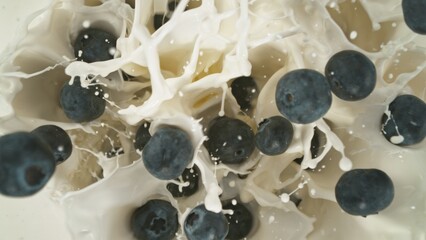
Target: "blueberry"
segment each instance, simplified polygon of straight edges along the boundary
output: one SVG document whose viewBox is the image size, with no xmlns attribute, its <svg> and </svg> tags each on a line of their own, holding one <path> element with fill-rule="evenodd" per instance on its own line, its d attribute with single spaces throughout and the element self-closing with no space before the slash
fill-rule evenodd
<svg viewBox="0 0 426 240">
<path fill-rule="evenodd" d="M 38 136 L 44 140 L 48 144 L 52 151 L 56 160 L 57 164 L 62 162 L 69 158 L 72 152 L 72 143 L 70 138 L 66 131 L 59 127 L 55 125 L 43 125 L 33 130 L 32 133 Z"/>
<path fill-rule="evenodd" d="M 228 232 L 228 223 L 224 214 L 222 213 L 217 213 L 209 211 L 205 208 L 204 203 L 192 209 L 186 218 L 184 224 L 184 230 L 185 234 L 189 240 L 224 240 Z"/>
<path fill-rule="evenodd" d="M 321 118 L 330 108 L 332 100 L 330 87 L 327 81 L 323 75 L 316 71 L 308 69 L 298 69 L 287 73 L 280 79 L 277 85 L 275 98 L 278 109 L 287 119 L 294 123 L 307 124 L 315 121 Z"/>
<path fill-rule="evenodd" d="M 71 86 L 66 82 L 61 91 L 60 96 L 60 104 L 65 113 L 66 116 L 73 121 L 78 123 L 85 122 L 89 122 L 98 118 L 105 112 L 106 102 L 103 98 L 103 88 L 99 85 L 91 85 L 84 89 L 80 84 L 80 80 L 77 76 Z"/>
<path fill-rule="evenodd" d="M 116 45 L 117 38 L 112 34 L 108 32 L 98 29 L 92 28 L 81 30 L 74 43 L 74 53 L 77 60 L 82 61 L 89 63 L 100 61 L 104 61 L 112 59 L 114 56 Z"/>
<path fill-rule="evenodd" d="M 346 212 L 352 215 L 365 216 L 376 214 L 390 205 L 394 197 L 394 187 L 392 181 L 387 174 L 380 170 L 376 169 L 355 169 L 344 173 L 337 182 L 335 189 L 335 193 L 336 199 L 340 207 Z"/>
<path fill-rule="evenodd" d="M 155 177 L 162 180 L 169 180 L 177 178 L 183 173 L 185 169 L 192 160 L 194 152 L 194 149 L 189 136 L 186 132 L 176 127 L 169 126 L 165 126 L 158 129 L 147 143 L 142 153 L 143 162 L 147 170 Z"/>
<path fill-rule="evenodd" d="M 247 124 L 240 120 L 227 117 L 221 117 L 213 120 L 211 125 L 208 130 L 207 134 L 208 140 L 204 143 L 213 160 L 229 164 L 238 164 L 243 162 L 249 158 L 255 148 L 254 135 L 252 129 Z"/>
<path fill-rule="evenodd" d="M 416 144 L 421 142 L 426 137 L 426 104 L 420 99 L 412 95 L 400 95 L 394 99 L 388 108 L 389 113 L 383 114 L 381 121 L 383 134 L 388 141 L 396 145 L 405 146 Z"/>
<path fill-rule="evenodd" d="M 178 213 L 176 209 L 168 202 L 163 200 L 155 199 L 154 200 L 150 200 L 142 206 L 136 209 L 133 213 L 131 219 L 131 229 L 136 239 L 141 240 L 170 240 L 174 239 L 179 226 L 178 219 Z"/>
<path fill-rule="evenodd" d="M 293 136 L 293 127 L 291 123 L 286 119 L 280 116 L 274 116 L 263 120 L 259 125 L 258 131 L 255 136 L 255 142 L 258 149 L 263 153 L 267 155 L 278 155 L 285 152 L 288 148 L 291 143 Z"/>
<path fill-rule="evenodd" d="M 404 19 L 406 24 L 410 29 L 416 33 L 421 34 L 426 34 L 426 14 L 425 16 L 426 8 L 426 1 L 422 0 L 402 0 L 402 7 Z"/>
<path fill-rule="evenodd" d="M 237 240 L 245 238 L 249 234 L 252 229 L 253 225 L 253 217 L 251 213 L 247 207 L 239 202 L 234 202 L 230 201 L 223 205 L 223 209 L 234 211 L 232 214 L 225 214 L 226 217 L 229 224 L 229 230 L 226 239 L 233 240 Z"/>
<path fill-rule="evenodd" d="M 139 127 L 136 133 L 135 138 L 134 146 L 136 150 L 142 151 L 145 146 L 150 139 L 151 137 L 151 135 L 149 131 L 150 126 L 150 122 L 148 122 L 144 121 Z"/>
<path fill-rule="evenodd" d="M 311 157 L 314 158 L 318 157 L 322 152 L 324 147 L 321 140 L 321 135 L 325 134 L 323 133 L 316 127 L 314 129 L 314 134 L 311 140 L 310 153 L 311 151 Z M 302 161 L 303 161 L 303 157 L 301 157 L 294 160 L 297 164 L 301 165 Z"/>
<path fill-rule="evenodd" d="M 163 25 L 170 20 L 165 14 L 155 14 L 154 17 L 154 29 L 157 30 Z"/>
<path fill-rule="evenodd" d="M 55 158 L 49 146 L 40 138 L 33 134 L 25 132 L 16 132 L 0 137 L 0 193 L 8 196 L 17 197 L 33 195 L 44 187 L 54 172 L 56 164 Z"/>
<path fill-rule="evenodd" d="M 359 52 L 351 50 L 345 50 L 337 53 L 330 58 L 325 68 L 325 75 L 331 87 L 332 92 L 338 97 L 347 101 L 357 101 L 365 98 L 373 92 L 376 82 L 376 69 L 374 64 L 363 54 Z"/>
<path fill-rule="evenodd" d="M 231 91 L 242 111 L 247 111 L 252 108 L 253 102 L 255 98 L 256 98 L 258 94 L 258 90 L 257 85 L 253 78 L 251 77 L 247 77 L 243 76 L 243 77 L 236 78 L 231 84 Z"/>
<path fill-rule="evenodd" d="M 173 183 L 170 183 L 166 186 L 169 192 L 172 193 L 173 197 L 177 198 L 182 197 L 187 197 L 192 195 L 197 192 L 199 183 L 199 178 L 200 172 L 197 166 L 195 164 L 194 167 L 185 169 L 180 178 L 179 178 L 175 180 L 183 183 L 188 181 L 189 185 L 184 187 L 181 187 Z"/>
</svg>

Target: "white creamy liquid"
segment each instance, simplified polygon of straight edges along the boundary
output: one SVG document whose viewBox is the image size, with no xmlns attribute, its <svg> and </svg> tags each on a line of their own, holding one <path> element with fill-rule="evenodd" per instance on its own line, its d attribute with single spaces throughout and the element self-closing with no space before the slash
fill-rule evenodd
<svg viewBox="0 0 426 240">
<path fill-rule="evenodd" d="M 380 133 L 380 119 L 387 106 L 399 93 L 411 93 L 425 100 L 426 84 L 425 37 L 415 35 L 404 25 L 399 1 L 251 0 L 204 0 L 199 8 L 183 11 L 188 1 L 182 0 L 169 22 L 154 32 L 152 25 L 152 14 L 166 10 L 167 0 L 137 0 L 134 9 L 118 0 L 110 0 L 98 6 L 85 6 L 82 0 L 54 0 L 46 10 L 30 17 L 25 28 L 19 30 L 16 39 L 0 58 L 0 134 L 21 130 L 30 130 L 42 124 L 53 123 L 67 129 L 73 139 L 74 151 L 70 159 L 58 167 L 53 179 L 40 194 L 46 200 L 36 200 L 58 208 L 52 214 L 58 213 L 58 218 L 42 217 L 43 212 L 37 212 L 38 221 L 49 229 L 54 225 L 62 226 L 65 219 L 71 238 L 81 240 L 133 239 L 129 226 L 129 218 L 133 210 L 151 198 L 168 199 L 179 211 L 181 224 L 190 209 L 203 201 L 210 210 L 218 212 L 222 210 L 218 195 L 223 192 L 227 199 L 238 197 L 249 204 L 255 219 L 255 228 L 247 239 L 336 239 L 426 239 L 426 184 L 425 179 L 426 142 L 407 148 L 400 148 L 389 143 Z M 279 114 L 274 101 L 275 86 L 282 75 L 293 69 L 310 68 L 322 72 L 329 57 L 343 49 L 353 49 L 364 53 L 375 63 L 378 75 L 376 88 L 370 96 L 360 102 L 345 102 L 333 96 L 333 105 L 324 118 L 308 125 L 294 124 L 295 136 L 286 153 L 272 157 L 255 152 L 248 162 L 236 168 L 213 164 L 202 144 L 205 138 L 200 120 L 209 109 L 217 108 L 217 113 L 242 118 L 254 126 L 264 118 Z M 146 171 L 138 153 L 134 151 L 132 141 L 139 122 L 144 119 L 152 120 L 151 134 L 162 124 L 176 125 L 190 134 L 196 153 L 192 162 L 200 168 L 203 188 L 191 198 L 174 200 L 164 186 L 168 183 L 157 180 Z M 334 200 L 334 187 L 340 175 L 351 168 L 380 168 L 390 176 L 395 186 L 395 198 L 392 204 L 379 214 L 365 218 L 350 216 L 340 209 Z M 59 88 L 73 76 L 85 77 L 98 74 L 109 95 L 107 111 L 99 120 L 83 125 L 72 123 L 65 117 L 58 104 Z M 117 43 L 117 57 L 113 60 L 89 64 L 73 61 L 72 43 L 79 30 L 88 26 L 104 28 L 120 37 Z M 239 109 L 227 85 L 228 80 L 244 75 L 252 75 L 261 88 L 253 121 L 237 114 Z M 325 134 L 324 152 L 314 159 L 310 158 L 310 143 L 315 127 Z M 120 69 L 139 77 L 137 82 L 108 81 Z M 105 145 L 123 147 L 124 154 L 109 160 L 104 155 Z M 314 172 L 305 170 L 291 162 L 304 154 L 302 168 L 315 168 Z M 12 239 L 19 239 L 19 234 L 27 229 L 23 226 L 19 231 L 7 229 Z M 303 200 L 298 209 L 290 199 L 291 195 Z M 237 179 L 233 173 L 250 173 L 245 180 Z M 186 239 L 181 228 L 176 239 Z M 61 239 L 67 239 L 66 233 L 60 233 Z"/>
</svg>

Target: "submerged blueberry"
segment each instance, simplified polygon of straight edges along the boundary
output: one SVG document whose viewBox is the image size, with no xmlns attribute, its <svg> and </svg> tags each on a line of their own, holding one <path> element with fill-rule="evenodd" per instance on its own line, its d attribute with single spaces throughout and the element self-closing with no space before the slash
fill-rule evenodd
<svg viewBox="0 0 426 240">
<path fill-rule="evenodd" d="M 253 102 L 255 98 L 256 98 L 258 94 L 258 90 L 257 85 L 253 78 L 251 77 L 247 77 L 243 76 L 243 77 L 236 78 L 231 84 L 231 91 L 242 111 L 247 111 L 251 109 L 254 103 Z"/>
<path fill-rule="evenodd" d="M 213 120 L 211 125 L 208 130 L 207 134 L 208 140 L 204 143 L 209 153 L 214 161 L 222 162 L 228 164 L 238 164 L 246 161 L 255 149 L 254 134 L 251 128 L 247 124 L 240 120 L 227 117 L 221 117 Z"/>
<path fill-rule="evenodd" d="M 72 143 L 70 138 L 68 134 L 61 128 L 55 125 L 43 125 L 33 130 L 32 133 L 38 136 L 42 139 L 48 144 L 52 151 L 54 155 L 55 159 L 58 164 L 64 161 L 69 158 L 72 152 Z"/>
<path fill-rule="evenodd" d="M 181 197 L 187 197 L 192 195 L 197 192 L 199 184 L 199 178 L 200 172 L 197 166 L 195 165 L 191 168 L 186 168 L 182 174 L 180 178 L 174 180 L 181 182 L 182 183 L 188 182 L 189 184 L 188 186 L 184 186 L 182 187 L 176 184 L 172 183 L 168 183 L 166 187 L 167 187 L 168 191 L 176 198 Z"/>
<path fill-rule="evenodd" d="M 337 182 L 335 189 L 335 193 L 336 199 L 340 207 L 346 212 L 352 215 L 365 216 L 376 214 L 390 205 L 394 197 L 394 188 L 393 183 L 387 174 L 380 170 L 376 169 L 355 169 L 344 173 Z"/>
<path fill-rule="evenodd" d="M 419 143 L 426 137 L 426 104 L 420 99 L 412 95 L 400 95 L 393 100 L 388 107 L 388 111 L 383 114 L 381 121 L 382 128 L 381 130 L 386 139 L 393 144 L 401 146 L 407 146 Z"/>
<path fill-rule="evenodd" d="M 77 37 L 74 43 L 74 53 L 77 60 L 82 61 L 89 63 L 100 61 L 104 61 L 112 59 L 114 55 L 116 48 L 116 44 L 117 38 L 110 33 L 103 30 L 98 29 L 94 28 L 89 28 L 81 31 Z"/>
<path fill-rule="evenodd" d="M 319 119 L 325 115 L 331 106 L 332 99 L 330 87 L 327 81 L 323 75 L 316 71 L 308 69 L 298 69 L 287 73 L 280 79 L 277 85 L 275 98 L 277 107 L 281 114 L 282 114 L 289 120 L 294 123 L 304 124 L 311 123 Z"/>
<path fill-rule="evenodd" d="M 142 153 L 142 159 L 147 170 L 155 177 L 162 180 L 169 180 L 177 178 L 181 175 L 190 162 L 192 161 L 194 150 L 190 137 L 186 132 L 176 127 L 169 126 L 165 126 L 158 129 L 147 143 Z"/>
<path fill-rule="evenodd" d="M 255 140 L 257 148 L 263 153 L 267 155 L 277 155 L 285 152 L 290 145 L 292 141 L 293 135 L 293 127 L 291 123 L 286 119 L 280 116 L 274 116 L 263 120 L 259 125 L 258 131 L 255 136 Z"/>
<path fill-rule="evenodd" d="M 78 123 L 85 122 L 89 122 L 98 118 L 105 112 L 106 102 L 103 98 L 103 91 L 101 85 L 91 85 L 86 88 L 83 88 L 80 83 L 80 80 L 77 76 L 71 86 L 67 81 L 63 87 L 60 94 L 60 104 L 66 116 L 73 121 Z"/>
<path fill-rule="evenodd" d="M 422 0 L 402 0 L 402 7 L 404 19 L 407 26 L 413 31 L 419 34 L 426 34 L 426 1 Z"/>
<path fill-rule="evenodd" d="M 209 211 L 205 208 L 204 204 L 203 204 L 193 208 L 186 218 L 184 224 L 184 230 L 186 237 L 190 240 L 224 240 L 228 232 L 228 223 L 223 213 L 217 213 Z"/>
<path fill-rule="evenodd" d="M 33 134 L 25 132 L 16 132 L 0 137 L 0 193 L 9 196 L 16 197 L 33 195 L 44 187 L 54 172 L 56 164 L 55 158 L 49 146 L 40 138 Z"/>
<path fill-rule="evenodd" d="M 145 146 L 150 139 L 151 137 L 151 135 L 149 131 L 150 126 L 150 122 L 143 121 L 141 125 L 139 127 L 136 133 L 135 138 L 134 146 L 136 150 L 142 151 Z"/>
<path fill-rule="evenodd" d="M 229 230 L 226 239 L 233 240 L 237 240 L 245 238 L 249 234 L 252 229 L 253 225 L 253 216 L 249 209 L 244 205 L 238 202 L 232 202 L 234 201 L 230 201 L 223 205 L 223 209 L 232 210 L 232 214 L 225 214 L 229 224 Z"/>
<path fill-rule="evenodd" d="M 131 219 L 131 229 L 136 239 L 141 240 L 170 240 L 174 239 L 179 226 L 178 219 L 178 213 L 176 209 L 168 202 L 163 200 L 155 199 L 149 201 L 142 206 L 136 209 L 133 213 Z"/>
<path fill-rule="evenodd" d="M 370 95 L 375 88 L 376 80 L 376 70 L 375 66 L 368 57 L 358 51 L 348 50 L 344 50 L 333 55 L 329 60 L 325 68 L 325 75 L 331 87 L 332 92 L 338 97 L 347 101 L 355 101 L 363 99 Z"/>
</svg>

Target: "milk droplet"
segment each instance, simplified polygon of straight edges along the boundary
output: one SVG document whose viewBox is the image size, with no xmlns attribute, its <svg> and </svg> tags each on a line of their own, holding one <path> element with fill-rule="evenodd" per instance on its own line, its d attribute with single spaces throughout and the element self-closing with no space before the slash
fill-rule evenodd
<svg viewBox="0 0 426 240">
<path fill-rule="evenodd" d="M 290 198 L 290 196 L 286 193 L 284 193 L 280 195 L 280 197 L 281 201 L 285 203 L 289 202 Z"/>
<path fill-rule="evenodd" d="M 399 144 L 403 142 L 404 141 L 404 137 L 400 135 L 396 136 L 392 136 L 390 139 L 390 141 L 394 144 Z"/>
<path fill-rule="evenodd" d="M 348 171 L 352 169 L 352 164 L 351 160 L 347 159 L 349 158 L 344 157 L 343 156 L 339 162 L 339 165 L 340 169 L 344 171 Z"/>
<path fill-rule="evenodd" d="M 83 28 L 89 28 L 91 24 L 92 23 L 88 20 L 85 20 L 85 22 L 84 20 L 82 24 Z"/>
</svg>

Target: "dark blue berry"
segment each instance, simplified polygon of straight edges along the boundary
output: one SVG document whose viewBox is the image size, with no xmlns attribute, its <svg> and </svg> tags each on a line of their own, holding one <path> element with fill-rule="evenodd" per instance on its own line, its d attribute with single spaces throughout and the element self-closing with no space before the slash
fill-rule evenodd
<svg viewBox="0 0 426 240">
<path fill-rule="evenodd" d="M 267 155 L 278 155 L 286 151 L 290 145 L 293 137 L 293 127 L 291 123 L 286 119 L 280 116 L 274 116 L 263 120 L 259 125 L 258 131 L 255 136 L 255 140 L 257 148 L 263 153 Z"/>
<path fill-rule="evenodd" d="M 147 170 L 155 177 L 162 180 L 169 180 L 177 178 L 181 175 L 192 160 L 194 152 L 194 149 L 189 135 L 184 131 L 176 127 L 169 126 L 165 126 L 158 129 L 147 143 L 142 153 L 143 162 Z"/>
<path fill-rule="evenodd" d="M 72 142 L 69 136 L 66 131 L 59 127 L 55 125 L 43 125 L 33 130 L 32 133 L 38 136 L 44 140 L 48 144 L 52 151 L 54 155 L 55 159 L 58 164 L 64 161 L 69 158 L 72 152 Z"/>
<path fill-rule="evenodd" d="M 185 234 L 189 240 L 224 240 L 228 232 L 228 223 L 223 213 L 217 213 L 209 211 L 205 208 L 204 203 L 192 209 L 186 218 L 184 224 L 184 230 Z"/>
<path fill-rule="evenodd" d="M 182 183 L 188 182 L 189 184 L 188 186 L 180 187 L 180 186 L 173 183 L 170 183 L 166 186 L 168 190 L 175 198 L 182 197 L 187 197 L 192 195 L 197 192 L 199 184 L 199 178 L 200 172 L 197 166 L 195 164 L 194 167 L 185 169 L 180 178 L 174 180 L 181 182 Z"/>
<path fill-rule="evenodd" d="M 252 229 L 253 225 L 253 217 L 249 209 L 244 205 L 238 202 L 233 203 L 231 200 L 223 205 L 223 209 L 227 210 L 231 210 L 234 212 L 231 214 L 225 214 L 229 225 L 229 230 L 226 239 L 233 240 L 237 240 L 245 238 L 249 234 Z"/>
<path fill-rule="evenodd" d="M 324 133 L 317 129 L 319 128 L 315 127 L 314 130 L 314 134 L 311 140 L 310 153 L 311 151 L 311 157 L 314 158 L 318 157 L 323 151 L 324 146 L 322 145 L 326 144 L 322 141 L 324 137 L 325 139 Z M 297 164 L 301 165 L 302 161 L 303 161 L 303 157 L 301 157 L 294 160 Z"/>
<path fill-rule="evenodd" d="M 80 84 L 80 79 L 75 77 L 73 84 L 71 85 L 67 82 L 63 87 L 60 94 L 60 104 L 65 113 L 66 116 L 73 121 L 78 123 L 85 122 L 89 122 L 98 118 L 105 112 L 106 102 L 103 98 L 103 91 L 101 85 L 91 85 L 84 89 Z"/>
<path fill-rule="evenodd" d="M 254 103 L 253 103 L 255 99 L 258 95 L 258 90 L 257 85 L 253 78 L 251 77 L 247 77 L 243 76 L 243 77 L 236 78 L 231 84 L 231 91 L 242 111 L 247 111 L 251 109 Z"/>
<path fill-rule="evenodd" d="M 174 239 L 179 226 L 178 219 L 178 213 L 176 209 L 168 202 L 163 200 L 154 199 L 149 201 L 142 206 L 136 209 L 133 213 L 131 219 L 131 229 L 136 239 L 141 240 L 170 240 Z"/>
<path fill-rule="evenodd" d="M 139 127 L 136 133 L 135 138 L 134 146 L 136 150 L 142 151 L 145 146 L 150 139 L 151 137 L 151 135 L 149 131 L 150 126 L 150 122 L 146 122 L 144 121 Z"/>
<path fill-rule="evenodd" d="M 286 73 L 279 81 L 276 90 L 276 104 L 280 113 L 284 115 L 289 121 L 296 123 L 305 124 L 313 122 L 324 116 L 331 106 L 332 98 L 329 84 L 323 75 L 316 71 L 308 69 L 300 69 Z"/>
<path fill-rule="evenodd" d="M 387 174 L 380 170 L 376 169 L 355 169 L 344 173 L 337 182 L 335 189 L 335 193 L 336 199 L 340 207 L 346 212 L 352 215 L 365 216 L 376 214 L 389 206 L 394 198 L 394 188 L 393 183 Z"/>
<path fill-rule="evenodd" d="M 164 14 L 155 14 L 154 17 L 154 29 L 157 30 L 163 25 L 169 21 L 170 19 Z"/>
<path fill-rule="evenodd" d="M 331 87 L 332 92 L 338 97 L 347 101 L 355 101 L 363 99 L 371 94 L 375 87 L 376 81 L 376 69 L 374 64 L 363 54 L 359 52 L 351 50 L 345 50 L 337 53 L 330 58 L 325 68 L 325 75 Z"/>
<path fill-rule="evenodd" d="M 77 60 L 82 61 L 89 63 L 100 61 L 104 61 L 112 59 L 114 56 L 116 45 L 117 38 L 112 34 L 108 32 L 98 29 L 92 28 L 81 30 L 74 43 L 74 53 Z"/>
<path fill-rule="evenodd" d="M 214 161 L 222 162 L 228 164 L 238 164 L 243 162 L 249 158 L 255 148 L 254 135 L 252 129 L 247 124 L 240 120 L 227 117 L 221 117 L 213 120 L 211 125 L 208 130 L 207 134 L 208 140 L 204 143 L 209 153 Z"/>
<path fill-rule="evenodd" d="M 33 195 L 44 187 L 54 172 L 56 164 L 55 158 L 49 146 L 40 138 L 33 134 L 25 132 L 16 132 L 0 137 L 0 193 L 9 196 L 17 197 Z"/>
<path fill-rule="evenodd" d="M 394 99 L 388 108 L 389 113 L 384 113 L 381 120 L 383 134 L 388 141 L 396 145 L 405 146 L 416 144 L 421 142 L 426 137 L 426 104 L 420 99 L 412 95 L 400 95 Z"/>
<path fill-rule="evenodd" d="M 402 7 L 404 19 L 406 24 L 410 29 L 416 33 L 421 34 L 426 34 L 426 14 L 425 16 L 426 8 L 426 1 L 422 0 L 402 0 Z"/>
</svg>

